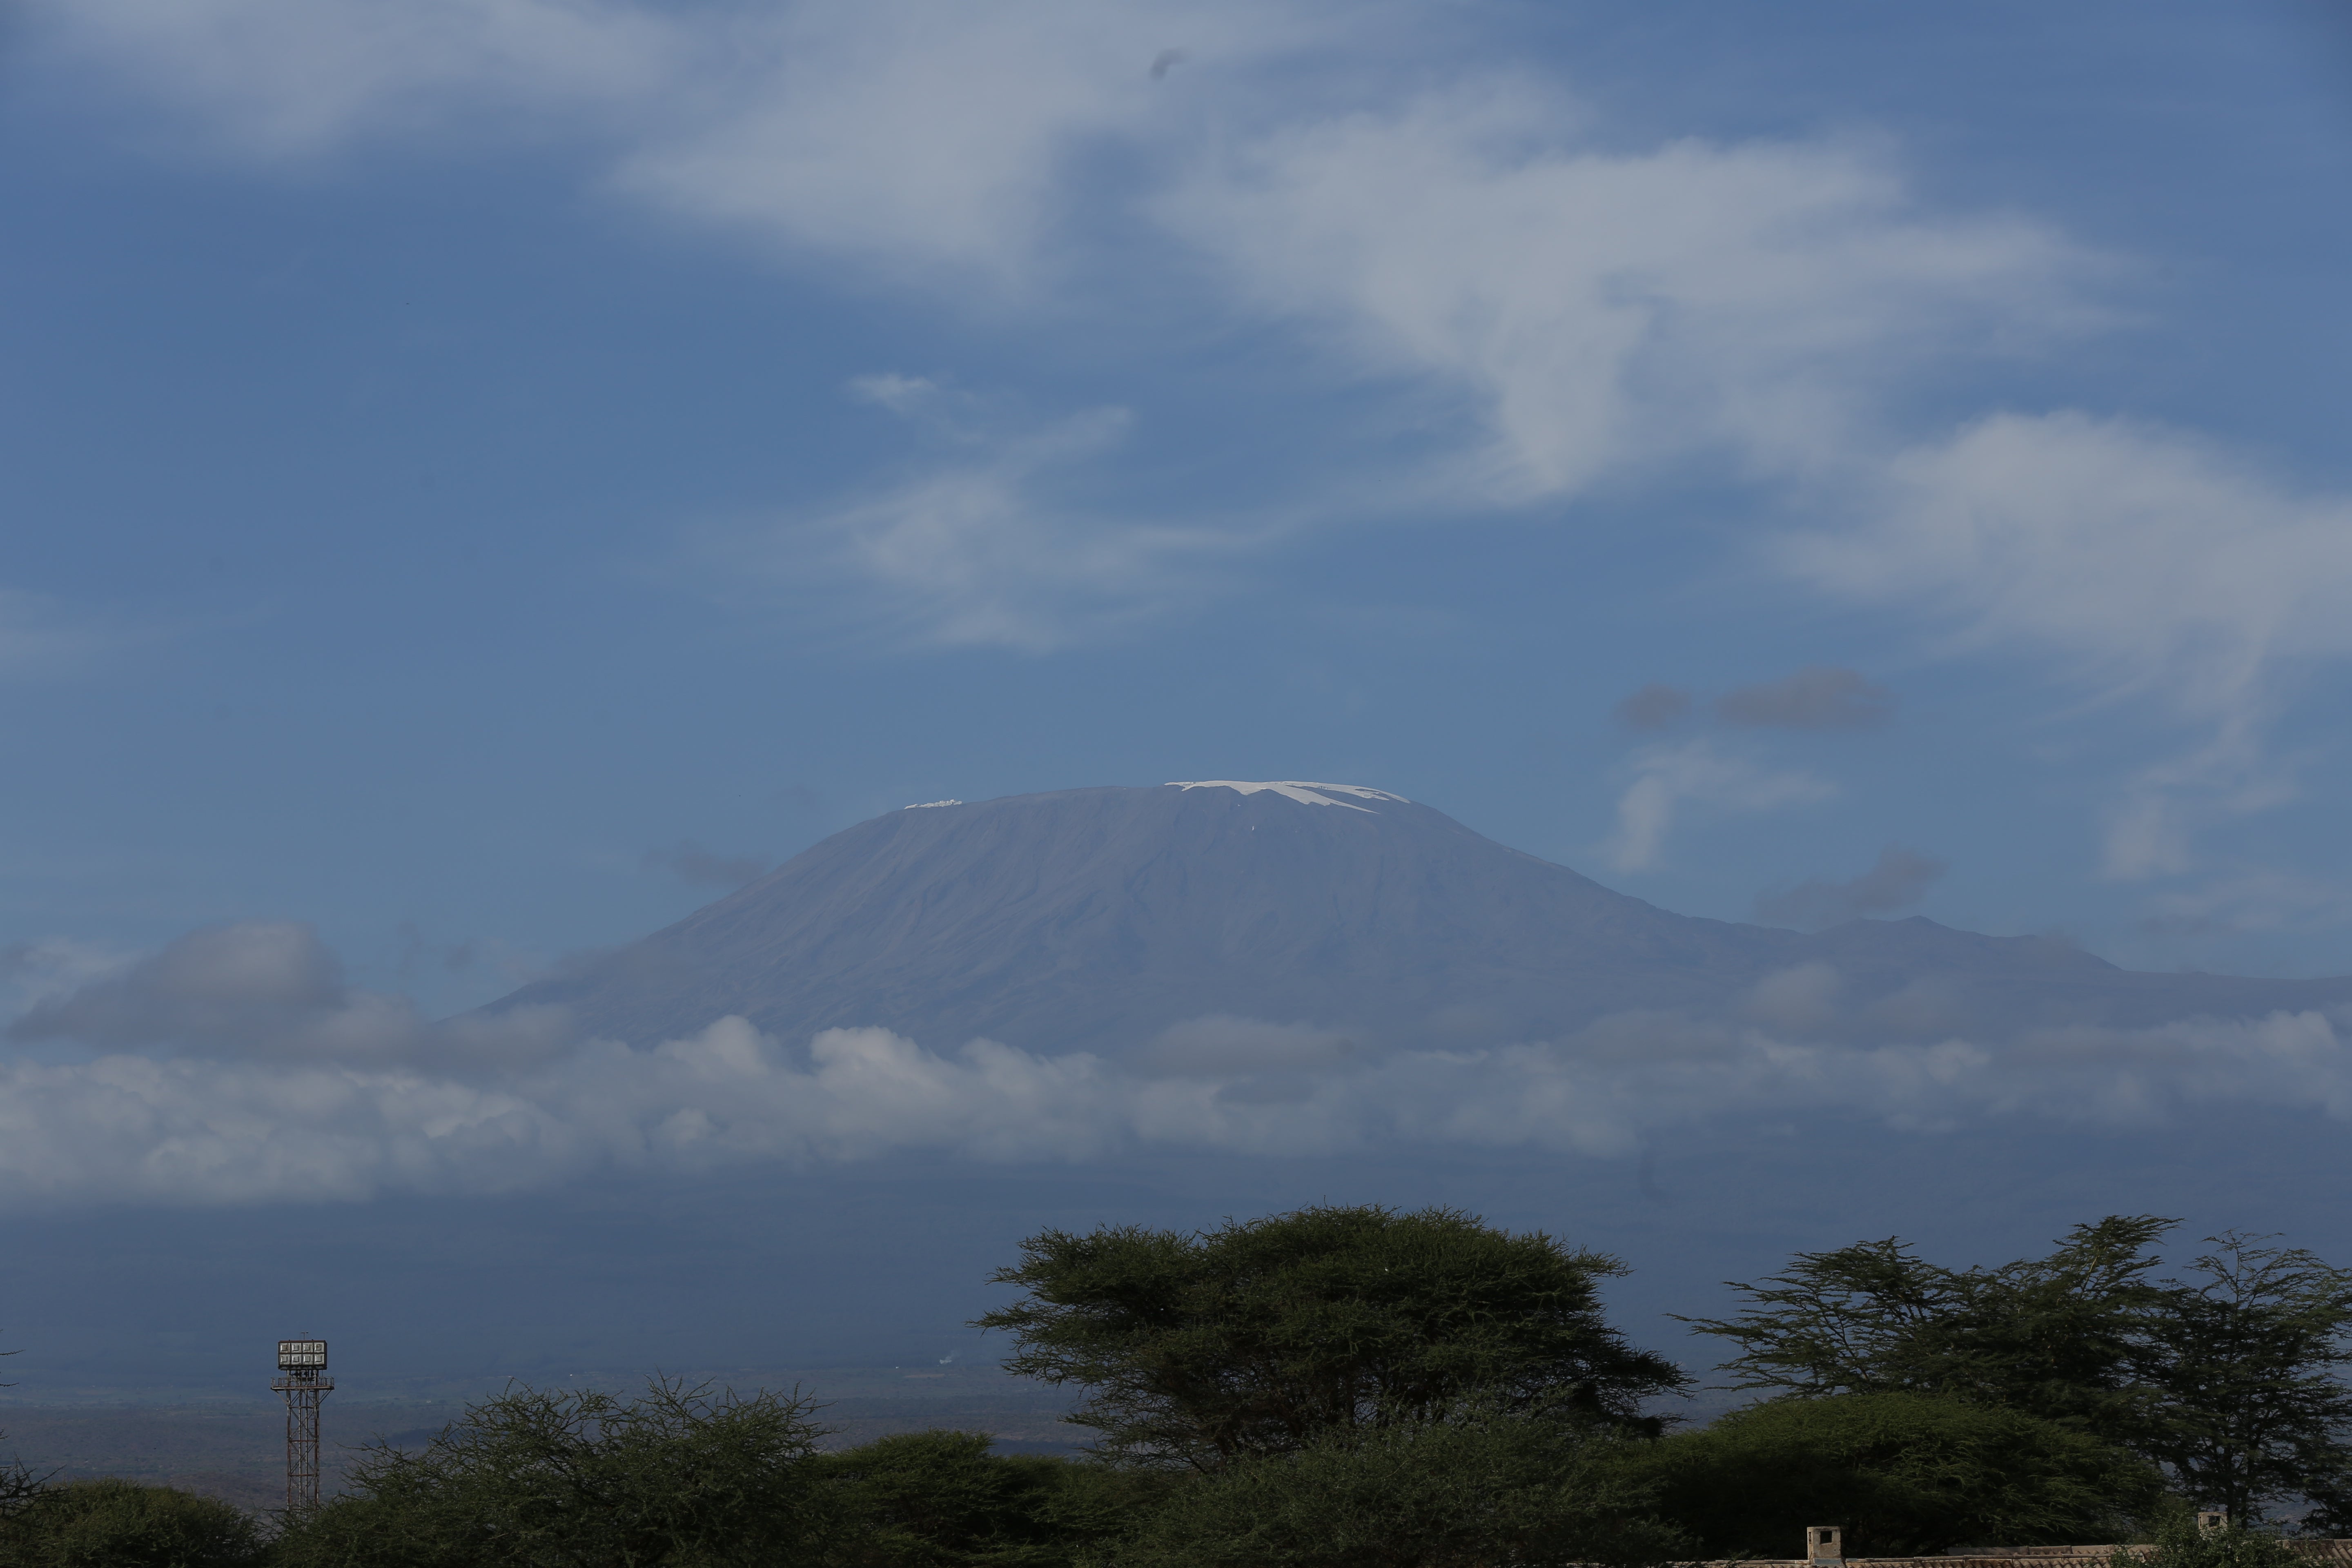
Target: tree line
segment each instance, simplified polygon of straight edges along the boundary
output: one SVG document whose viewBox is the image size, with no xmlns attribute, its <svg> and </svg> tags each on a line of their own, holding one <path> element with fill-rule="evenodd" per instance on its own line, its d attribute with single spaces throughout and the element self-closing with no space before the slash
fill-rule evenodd
<svg viewBox="0 0 2352 1568">
<path fill-rule="evenodd" d="M 996 1455 L 985 1435 L 928 1431 L 828 1452 L 819 1406 L 797 1393 L 736 1394 L 658 1380 L 638 1396 L 518 1387 L 476 1405 L 420 1449 L 366 1448 L 324 1507 L 265 1529 L 219 1504 L 130 1483 L 20 1484 L 0 1501 L 0 1565 L 173 1563 L 175 1568 L 630 1568 L 656 1564 L 805 1564 L 819 1568 L 1530 1568 L 1796 1555 L 1805 1524 L 1842 1523 L 1849 1555 L 1923 1555 L 1974 1546 L 2160 1542 L 2163 1568 L 2275 1568 L 2280 1533 L 2352 1534 L 2352 1394 L 2341 1378 L 2352 1321 L 2352 1273 L 2269 1238 L 2225 1234 L 2168 1275 L 2158 1251 L 2175 1221 L 2116 1215 L 2074 1228 L 2046 1255 L 1992 1268 L 1946 1268 L 1895 1238 L 1796 1256 L 1780 1274 L 1730 1285 L 1741 1305 L 1730 1317 L 1683 1320 L 1729 1349 L 1723 1368 L 1755 1401 L 1703 1426 L 1673 1415 L 1693 1380 L 1608 1321 L 1599 1290 L 1623 1265 L 1540 1233 L 1508 1234 L 1458 1210 L 1322 1205 L 1191 1234 L 1126 1226 L 1035 1235 L 994 1279 L 1020 1294 L 977 1324 L 1010 1336 L 1009 1371 L 1083 1392 L 1071 1420 L 1094 1436 L 1081 1458 Z M 2232 1528 L 2201 1536 L 2188 1522 L 2195 1510 L 2227 1509 Z"/>
</svg>

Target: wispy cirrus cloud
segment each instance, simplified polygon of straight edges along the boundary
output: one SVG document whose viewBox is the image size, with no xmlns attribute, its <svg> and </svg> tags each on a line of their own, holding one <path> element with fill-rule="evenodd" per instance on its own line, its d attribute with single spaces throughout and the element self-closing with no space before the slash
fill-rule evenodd
<svg viewBox="0 0 2352 1568">
<path fill-rule="evenodd" d="M 53 679 L 84 671 L 110 653 L 155 636 L 152 630 L 138 630 L 47 595 L 0 587 L 0 682 L 28 682 Z"/>
<path fill-rule="evenodd" d="M 1631 763 L 1634 776 L 1618 798 L 1616 830 L 1605 848 L 1612 863 L 1622 871 L 1649 869 L 1658 860 L 1677 815 L 1687 805 L 1701 805 L 1719 812 L 1751 813 L 1825 800 L 1836 795 L 1836 786 L 1809 771 L 1769 767 L 1701 738 L 1677 744 L 1653 746 L 1638 752 Z"/>
<path fill-rule="evenodd" d="M 1054 316 L 1072 299 L 1123 315 L 1144 295 L 1176 288 L 1192 306 L 1169 323 L 1189 340 L 1202 321 L 1276 327 L 1339 374 L 1382 382 L 1419 411 L 1444 410 L 1450 438 L 1396 458 L 1367 446 L 1317 521 L 1465 511 L 1571 496 L 1662 459 L 1720 447 L 1772 473 L 1802 470 L 1845 447 L 1877 388 L 1936 354 L 2044 335 L 2083 317 L 2080 253 L 2044 225 L 1925 211 L 1885 157 L 1837 142 L 1683 141 L 1624 150 L 1559 85 L 1466 62 L 1451 87 L 1399 89 L 1428 74 L 1419 41 L 1434 21 L 1398 9 L 1377 29 L 1321 7 L 1188 3 L 1096 6 L 1055 0 L 976 10 L 930 0 L 808 0 L 752 12 L 583 0 L 439 0 L 397 8 L 349 0 L 95 0 L 32 10 L 50 55 L 129 81 L 253 158 L 318 158 L 361 142 L 568 138 L 592 148 L 606 187 L 651 208 L 762 238 L 936 297 Z M 897 511 L 962 518 L 957 540 L 1005 533 L 1005 556 L 1050 580 L 1055 552 L 1019 549 L 1022 509 L 997 501 L 1005 468 L 1034 472 L 1034 448 L 1087 437 L 1042 429 L 992 464 L 895 499 Z M 879 585 L 919 607 L 941 602 L 874 512 L 860 519 Z M 948 640 L 969 637 L 974 623 L 949 609 Z M 1118 597 L 1123 571 L 1082 570 Z M 1152 72 L 1172 47 L 1185 64 Z"/>
<path fill-rule="evenodd" d="M 717 65 L 710 49 L 723 40 L 675 23 L 652 7 L 599 0 L 425 0 L 395 6 L 352 0 L 208 0 L 184 5 L 163 0 L 96 0 L 89 5 L 37 5 L 25 8 L 26 40 L 48 66 L 124 79 L 184 114 L 199 134 L 230 155 L 279 162 L 320 157 L 360 141 L 446 136 L 454 121 L 488 120 L 515 136 L 545 135 L 552 115 L 573 135 L 642 113 L 685 74 Z"/>
<path fill-rule="evenodd" d="M 1120 200 L 1091 179 L 1087 163 L 1112 153 L 1161 157 L 1201 112 L 1201 87 L 1189 68 L 1174 82 L 1161 62 L 1172 38 L 1229 84 L 1297 49 L 1345 47 L 1351 29 L 1335 14 L 1281 3 L 1254 5 L 1178 0 L 1108 6 L 1065 0 L 979 9 L 927 0 L 877 5 L 797 4 L 734 23 L 740 53 L 700 112 L 633 145 L 612 171 L 616 188 L 687 218 L 919 279 L 949 277 L 966 294 L 976 281 L 999 297 L 1039 303 L 1038 288 L 1084 272 L 1089 240 Z"/>
<path fill-rule="evenodd" d="M 2148 700 L 2200 737 L 2182 752 L 2146 766 L 2126 781 L 2108 810 L 2104 860 L 2110 876 L 2136 879 L 2188 871 L 2195 862 L 2190 839 L 2199 823 L 2261 810 L 2294 796 L 2293 778 L 2269 755 L 2264 738 L 2294 669 L 2352 654 L 2352 626 L 2339 612 L 2352 588 L 2352 498 L 2299 492 L 2214 445 L 2179 430 L 2069 413 L 1989 416 L 1949 438 L 1902 451 L 1867 481 L 1865 520 L 1848 529 L 1808 531 L 1786 542 L 1783 557 L 1790 571 L 1832 595 L 1926 611 L 1946 651 L 1978 656 L 2039 655 L 2095 698 Z"/>
<path fill-rule="evenodd" d="M 2337 612 L 2352 584 L 2352 498 L 2299 492 L 2191 432 L 2067 411 L 2061 414 L 1988 416 L 1947 440 L 1905 449 L 1874 478 L 1867 520 L 1852 529 L 1798 534 L 1786 545 L 1789 568 L 1830 593 L 1877 601 L 1915 601 L 1937 614 L 1950 647 L 1973 652 L 2031 648 L 2062 659 L 2075 679 L 2106 693 L 2156 696 L 2192 720 L 2222 721 L 2243 711 L 2269 669 L 2281 661 L 2352 654 L 2352 625 Z"/>
<path fill-rule="evenodd" d="M 1959 354 L 1987 334 L 2028 342 L 2089 320 L 2076 287 L 2089 259 L 2051 228 L 2012 218 L 1933 214 L 1917 206 L 1894 167 L 1864 151 L 1831 142 L 1678 141 L 1632 152 L 1602 146 L 1572 98 L 1527 78 L 1488 75 L 1403 105 L 1280 121 L 1193 165 L 1153 208 L 1168 227 L 1222 265 L 1243 301 L 1370 374 L 1433 384 L 1457 400 L 1476 446 L 1445 479 L 1505 504 L 1566 496 L 1675 454 L 1720 447 L 1770 473 L 1803 472 L 1843 456 L 1867 432 L 1873 389 L 1912 376 L 1922 359 Z"/>
<path fill-rule="evenodd" d="M 2265 738 L 2300 664 L 2345 659 L 2346 497 L 2300 489 L 2195 433 L 2069 410 L 1984 409 L 1951 436 L 1901 426 L 1907 396 L 2010 354 L 2028 362 L 2114 323 L 2101 299 L 2113 266 L 2050 221 L 1928 202 L 1887 147 L 1836 138 L 1623 139 L 1564 84 L 1474 47 L 1430 51 L 1442 17 L 1286 5 L 807 0 L 755 10 L 593 0 L 35 0 L 25 58 L 124 83 L 237 157 L 314 161 L 359 143 L 524 144 L 562 138 L 615 198 L 1019 330 L 1159 319 L 1170 339 L 1246 329 L 1296 347 L 1302 389 L 1352 382 L 1370 414 L 1348 456 L 1290 487 L 1319 495 L 1273 521 L 1174 516 L 1076 476 L 1137 437 L 1108 405 L 1039 420 L 909 479 L 874 483 L 770 536 L 772 572 L 864 589 L 915 646 L 1066 647 L 1218 592 L 1205 562 L 1235 560 L 1279 531 L 1510 512 L 1566 520 L 1674 465 L 1712 464 L 1762 497 L 1850 522 L 1800 530 L 1771 558 L 1783 579 L 1832 600 L 1920 612 L 1939 627 L 1927 650 L 1958 658 L 2028 657 L 2098 693 L 2144 697 L 2199 738 L 2116 778 L 2105 816 L 2105 866 L 2120 879 L 2176 875 L 2196 864 L 2200 826 L 2270 806 L 2294 792 Z"/>
<path fill-rule="evenodd" d="M 728 537 L 718 552 L 731 572 L 750 571 L 777 592 L 803 595 L 812 585 L 862 590 L 856 619 L 870 631 L 878 621 L 894 640 L 940 647 L 1001 647 L 1035 652 L 1117 633 L 1197 602 L 1215 588 L 1224 565 L 1264 546 L 1273 531 L 1246 520 L 1209 524 L 1125 514 L 1105 500 L 1104 468 L 1128 439 L 1133 420 L 1126 408 L 1100 407 L 1057 418 L 1037 418 L 1009 400 L 982 396 L 918 376 L 880 373 L 853 381 L 851 394 L 908 421 L 928 441 L 911 474 L 873 490 Z"/>
<path fill-rule="evenodd" d="M 1148 138 L 1171 117 L 1169 72 L 1151 70 L 1174 37 L 1230 72 L 1297 47 L 1344 40 L 1349 28 L 1302 7 L 1178 0 L 1107 6 L 1056 0 L 976 9 L 938 0 L 809 0 L 761 7 L 681 7 L 620 0 L 428 0 L 395 6 L 358 0 L 44 0 L 27 8 L 31 44 L 48 64 L 131 83 L 226 154 L 282 163 L 331 158 L 352 147 L 389 142 L 528 145 L 556 138 L 593 147 L 606 187 L 683 219 L 919 279 L 948 273 L 967 294 L 976 282 L 1020 294 L 1060 268 L 1050 244 L 1072 201 L 1072 169 L 1106 142 Z"/>
</svg>

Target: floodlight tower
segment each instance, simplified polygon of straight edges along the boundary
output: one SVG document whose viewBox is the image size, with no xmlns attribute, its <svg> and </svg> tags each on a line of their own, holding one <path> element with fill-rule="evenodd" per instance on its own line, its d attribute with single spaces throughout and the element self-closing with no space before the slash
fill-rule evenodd
<svg viewBox="0 0 2352 1568">
<path fill-rule="evenodd" d="M 284 1394 L 287 1406 L 287 1508 L 289 1513 L 303 1513 L 315 1510 L 319 1502 L 320 1471 L 320 1408 L 325 1394 L 335 1387 L 327 1372 L 327 1343 L 317 1340 L 281 1340 L 278 1343 L 278 1374 L 270 1386 Z"/>
</svg>

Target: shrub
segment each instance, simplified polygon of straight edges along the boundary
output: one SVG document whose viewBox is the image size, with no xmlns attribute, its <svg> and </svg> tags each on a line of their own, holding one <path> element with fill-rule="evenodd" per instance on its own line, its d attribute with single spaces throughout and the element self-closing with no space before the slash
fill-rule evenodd
<svg viewBox="0 0 2352 1568">
<path fill-rule="evenodd" d="M 1089 1544 L 1119 1533 L 1136 1505 L 1164 1489 L 1156 1478 L 1047 1456 L 994 1456 L 987 1435 L 931 1430 L 891 1436 L 821 1458 L 817 1468 L 845 1514 L 845 1534 L 832 1559 L 848 1568 L 1066 1568 Z"/>
<path fill-rule="evenodd" d="M 1700 1430 L 1677 1434 L 1627 1451 L 1630 1475 L 1655 1488 L 1660 1511 L 1693 1535 L 1705 1556 L 1790 1556 L 1808 1523 L 1841 1522 L 1850 1556 L 1927 1555 L 1958 1546 L 2075 1543 L 2126 1540 L 2161 1494 L 2161 1479 L 2147 1464 L 2088 1436 L 2022 1413 L 1916 1394 L 1886 1394 L 1772 1401 L 1734 1413 Z"/>
<path fill-rule="evenodd" d="M 0 1538 L 0 1563 L 10 1568 L 245 1568 L 260 1561 L 262 1547 L 254 1520 L 229 1504 L 178 1489 L 117 1479 L 97 1479 L 46 1487 L 9 1521 Z"/>
<path fill-rule="evenodd" d="M 1620 1443 L 1546 1420 L 1491 1419 L 1333 1431 L 1297 1452 L 1239 1461 L 1182 1481 L 1108 1556 L 1120 1568 L 1477 1568 L 1658 1563 L 1689 1556 L 1686 1542 L 1650 1516 L 1645 1493 L 1606 1458 Z"/>
<path fill-rule="evenodd" d="M 2152 1531 L 2156 1549 L 2152 1555 L 2117 1552 L 2110 1561 L 2111 1568 L 2300 1568 L 2305 1561 L 2273 1535 L 2252 1530 L 2232 1519 L 2219 1529 L 2200 1530 L 2185 1509 L 2175 1509 Z"/>
<path fill-rule="evenodd" d="M 542 1392 L 521 1387 L 477 1406 L 415 1454 L 380 1446 L 368 1451 L 349 1475 L 350 1492 L 290 1527 L 277 1552 L 286 1568 L 646 1568 L 672 1564 L 709 1568 L 815 1560 L 840 1534 L 839 1511 L 817 1483 L 812 1405 L 794 1394 L 710 1395 L 705 1388 L 658 1380 L 633 1404 L 596 1392 Z"/>
</svg>

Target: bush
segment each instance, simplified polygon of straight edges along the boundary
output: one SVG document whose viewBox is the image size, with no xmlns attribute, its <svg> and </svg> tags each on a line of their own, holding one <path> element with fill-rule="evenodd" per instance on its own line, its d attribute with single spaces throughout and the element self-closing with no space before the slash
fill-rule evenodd
<svg viewBox="0 0 2352 1568">
<path fill-rule="evenodd" d="M 10 1519 L 0 1536 L 0 1563 L 10 1568 L 242 1568 L 261 1561 L 261 1542 L 253 1519 L 226 1503 L 174 1489 L 100 1479 L 44 1488 Z"/>
<path fill-rule="evenodd" d="M 292 1525 L 279 1543 L 277 1558 L 289 1568 L 646 1568 L 671 1563 L 706 1568 L 815 1560 L 838 1542 L 841 1512 L 817 1482 L 812 1405 L 796 1395 L 710 1396 L 706 1388 L 658 1380 L 634 1404 L 593 1391 L 546 1393 L 521 1387 L 474 1407 L 416 1454 L 381 1446 L 368 1450 L 349 1476 L 350 1493 Z"/>
<path fill-rule="evenodd" d="M 832 1559 L 846 1568 L 1066 1568 L 1086 1546 L 1118 1533 L 1136 1506 L 1164 1489 L 1153 1477 L 1049 1457 L 992 1455 L 988 1436 L 949 1430 L 898 1435 L 821 1458 L 818 1469 L 845 1515 L 844 1539 Z"/>
<path fill-rule="evenodd" d="M 1734 1413 L 1703 1429 L 1675 1435 L 1625 1452 L 1630 1478 L 1654 1487 L 1661 1513 L 1692 1534 L 1704 1556 L 1790 1557 L 1809 1523 L 1841 1523 L 1849 1556 L 1927 1555 L 1958 1546 L 2078 1543 L 2125 1541 L 2161 1495 L 2161 1479 L 2146 1463 L 2096 1440 L 2023 1413 L 1915 1394 L 1889 1394 L 1773 1401 Z"/>
<path fill-rule="evenodd" d="M 1184 1481 L 1107 1556 L 1120 1568 L 1475 1568 L 1660 1563 L 1690 1556 L 1685 1541 L 1650 1517 L 1645 1493 L 1606 1459 L 1620 1442 L 1546 1421 L 1501 1418 L 1331 1432 L 1295 1453 L 1240 1461 Z"/>
<path fill-rule="evenodd" d="M 2110 1561 L 2110 1568 L 2301 1568 L 2305 1561 L 2273 1535 L 2248 1529 L 2234 1519 L 2215 1531 L 2200 1530 L 2185 1508 L 2172 1510 L 2153 1532 L 2156 1550 L 2152 1554 L 2117 1552 Z"/>
</svg>

